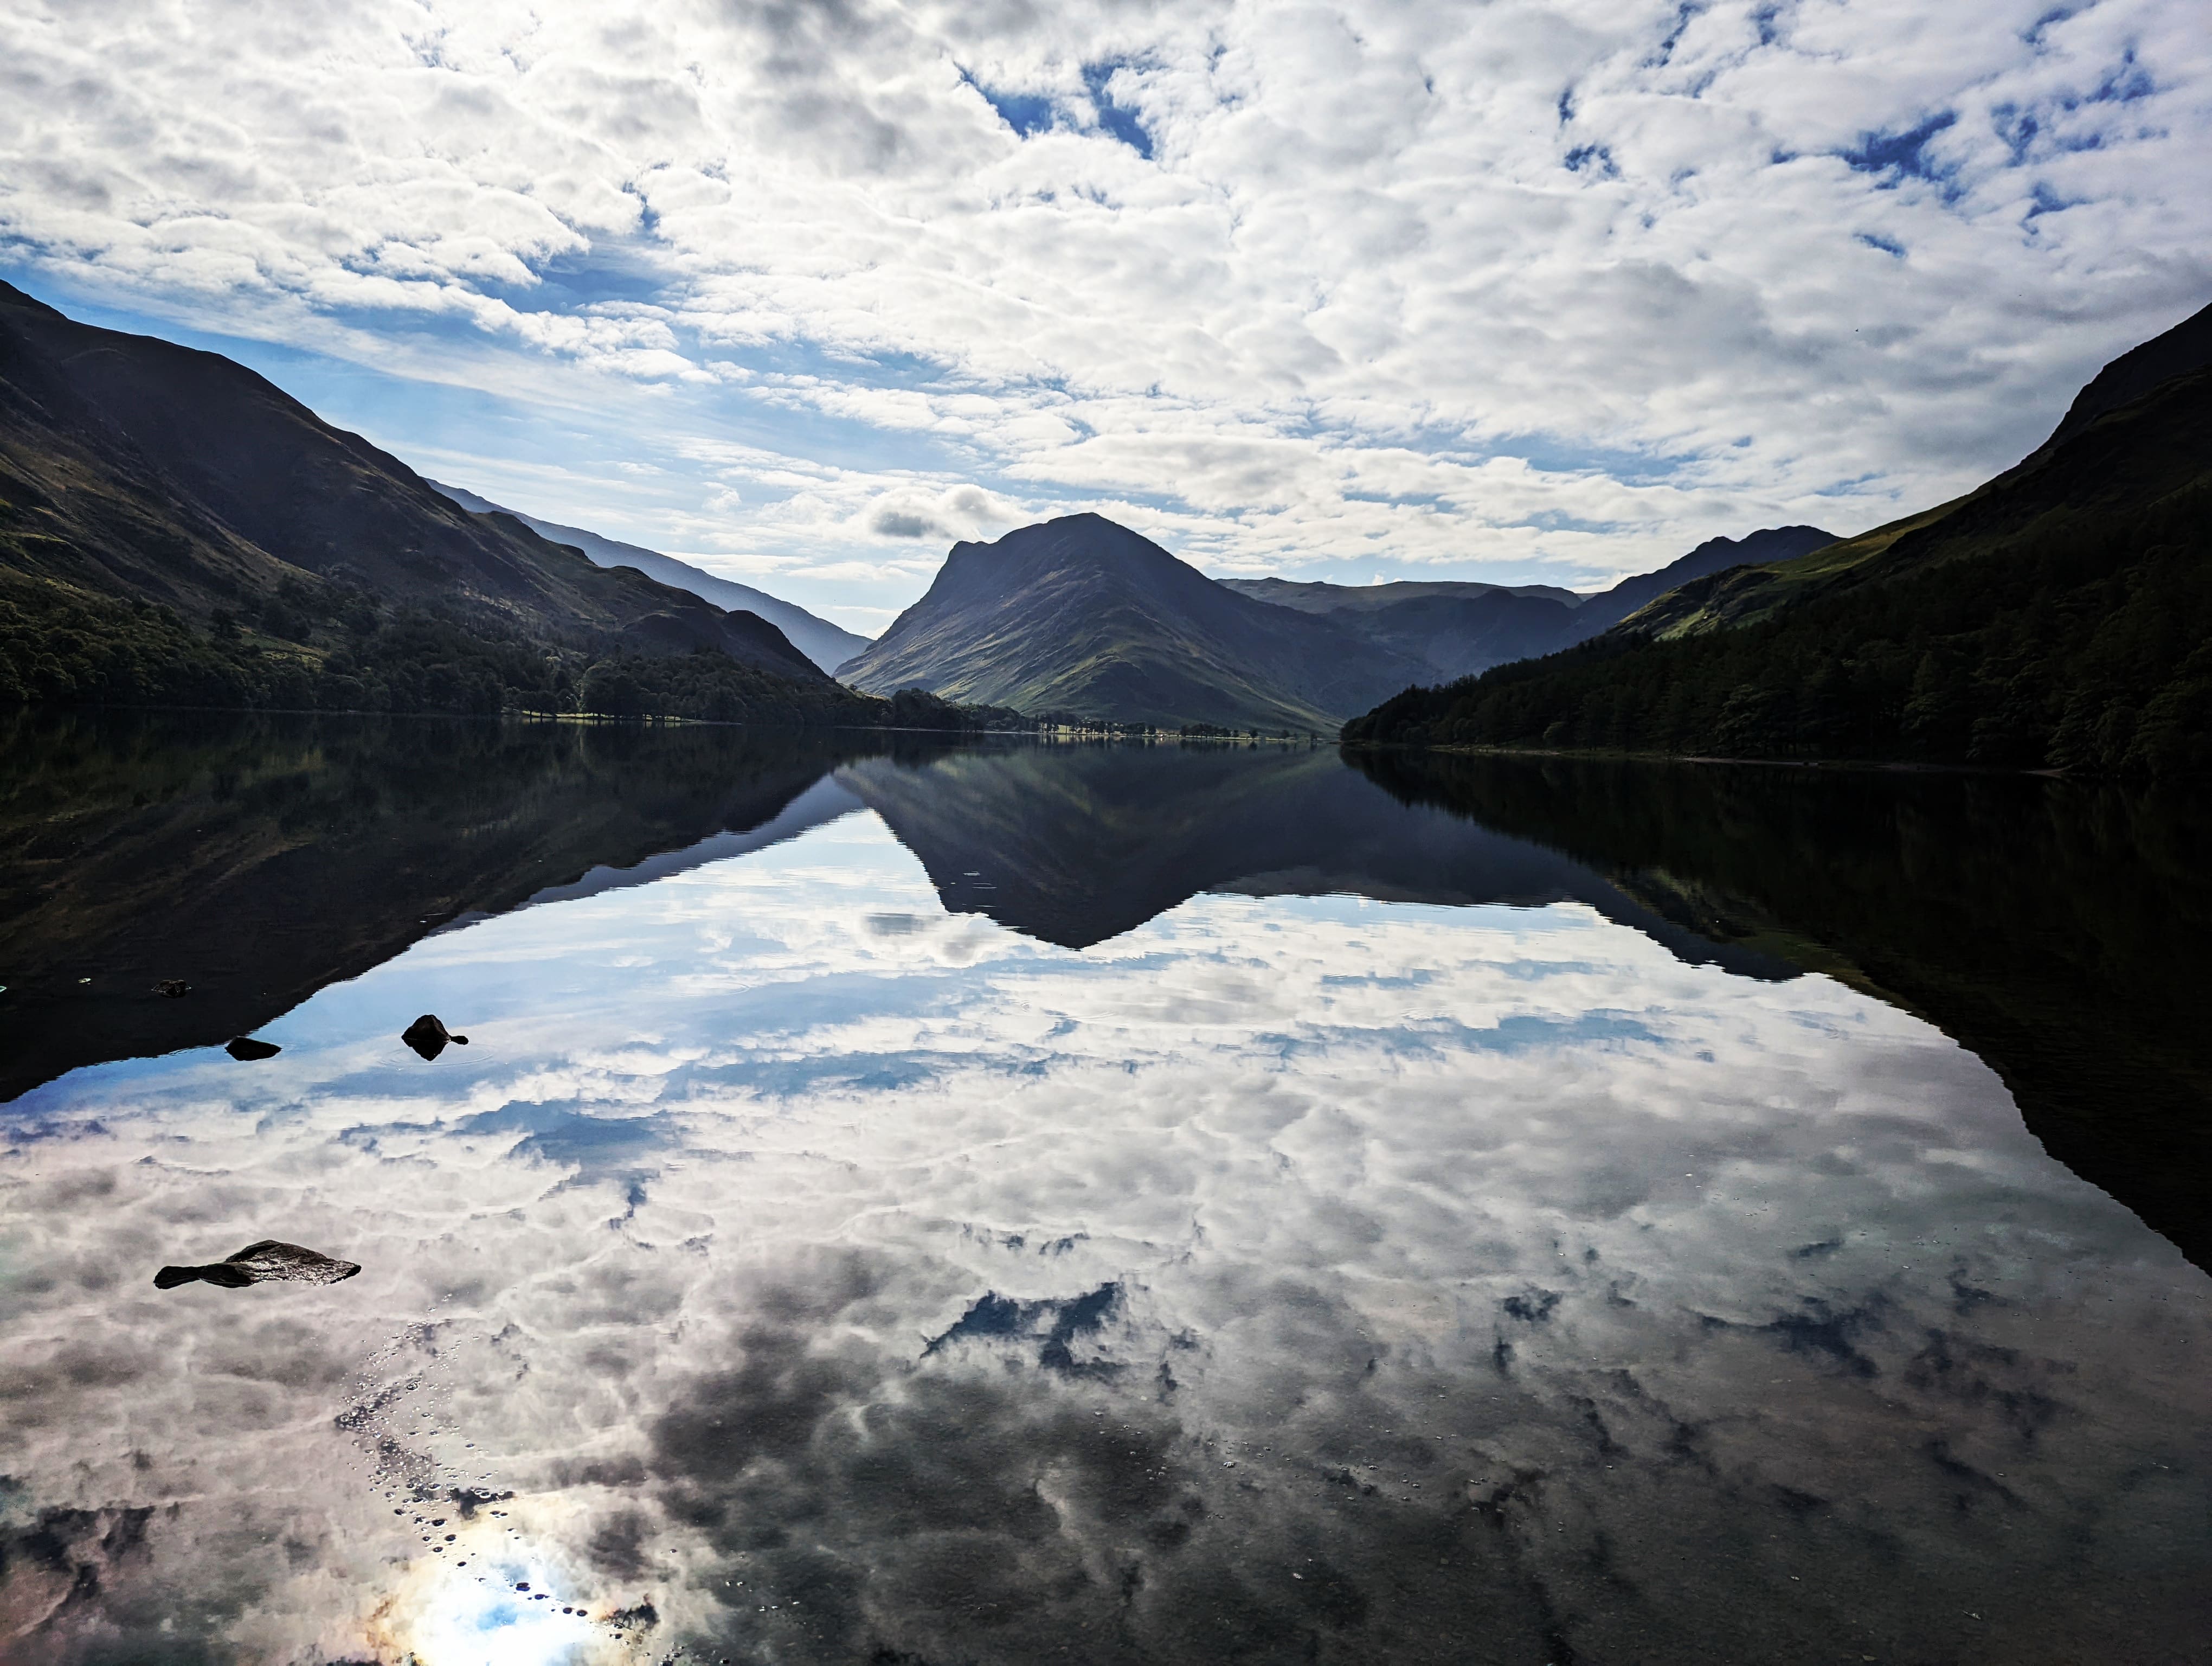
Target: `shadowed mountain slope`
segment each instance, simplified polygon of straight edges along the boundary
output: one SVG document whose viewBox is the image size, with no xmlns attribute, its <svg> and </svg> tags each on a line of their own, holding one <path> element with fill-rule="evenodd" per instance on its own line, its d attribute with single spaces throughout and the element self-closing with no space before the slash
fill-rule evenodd
<svg viewBox="0 0 2212 1666">
<path fill-rule="evenodd" d="M 711 575 L 676 557 L 505 508 L 465 489 L 426 479 L 426 483 L 474 514 L 507 514 L 550 541 L 579 549 L 598 567 L 633 567 L 665 585 L 689 592 L 722 609 L 751 612 L 778 628 L 795 648 L 827 674 L 866 648 L 870 640 L 820 618 L 800 607 L 753 587 Z"/>
<path fill-rule="evenodd" d="M 2111 362 L 2082 389 L 2045 445 L 2069 438 L 2103 414 L 2131 403 L 2175 378 L 2212 368 L 2212 305 L 2208 305 L 2187 319 Z"/>
<path fill-rule="evenodd" d="M 917 686 L 947 698 L 1093 721 L 1182 726 L 1194 723 L 1332 733 L 1343 717 L 1419 676 L 1420 662 L 1371 644 L 1339 623 L 1253 600 L 1200 574 L 1149 540 L 1095 514 L 1081 514 L 1020 529 L 991 544 L 956 544 L 927 594 L 838 674 L 851 685 L 877 693 Z"/>
<path fill-rule="evenodd" d="M 2180 781 L 2212 762 L 2212 368 L 2196 369 L 2069 428 L 2012 470 L 1955 502 L 1784 562 L 1736 568 L 1676 587 L 1593 641 L 1551 659 L 1501 668 L 1440 689 L 1408 690 L 1346 728 L 1354 742 L 1614 748 L 1748 757 L 1857 757 L 1984 765 L 2119 770 Z"/>
<path fill-rule="evenodd" d="M 80 324 L 7 286 L 0 285 L 0 479 L 15 539 L 9 566 L 100 594 L 149 599 L 200 617 L 304 575 L 399 598 L 428 597 L 534 635 L 604 636 L 660 650 L 710 648 L 763 668 L 811 680 L 813 668 L 766 621 L 727 612 L 638 574 L 601 569 L 506 516 L 467 514 L 387 453 L 327 423 L 255 373 L 217 355 Z"/>
<path fill-rule="evenodd" d="M 217 355 L 81 324 L 0 283 L 0 705 L 20 701 L 492 712 L 508 707 L 809 721 L 884 721 L 885 709 L 838 686 L 763 618 L 724 609 L 629 568 L 604 569 L 504 514 L 472 514 L 361 437 L 336 429 L 255 373 Z"/>
</svg>

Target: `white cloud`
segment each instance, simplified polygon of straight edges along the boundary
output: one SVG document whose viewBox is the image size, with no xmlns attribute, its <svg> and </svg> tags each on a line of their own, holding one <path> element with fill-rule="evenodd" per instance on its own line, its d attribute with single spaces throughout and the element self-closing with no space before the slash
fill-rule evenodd
<svg viewBox="0 0 2212 1666">
<path fill-rule="evenodd" d="M 80 6 L 0 17 L 0 234 L 33 275 L 114 304 L 543 401 L 626 411 L 625 464 L 665 467 L 685 434 L 748 410 L 779 476 L 830 464 L 851 489 L 795 510 L 741 480 L 742 511 L 714 513 L 709 553 L 828 565 L 865 553 L 877 529 L 863 502 L 975 488 L 1036 512 L 1127 498 L 1217 569 L 1389 563 L 1590 580 L 1656 563 L 1711 534 L 1802 519 L 1846 531 L 1943 497 L 2017 458 L 2100 362 L 2212 296 L 2212 44 L 2182 0 L 2117 0 L 2049 15 L 2039 3 L 1938 9 L 1892 3 L 1383 6 L 667 5 L 572 9 L 370 0 L 314 7 Z M 670 530 L 708 511 L 707 489 L 679 475 L 653 500 Z M 902 506 L 885 524 L 940 526 Z"/>
</svg>

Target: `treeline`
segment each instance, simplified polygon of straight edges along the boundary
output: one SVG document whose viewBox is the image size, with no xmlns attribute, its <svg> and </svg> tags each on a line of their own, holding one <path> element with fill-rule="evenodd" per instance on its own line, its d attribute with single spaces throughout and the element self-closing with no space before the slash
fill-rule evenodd
<svg viewBox="0 0 2212 1666">
<path fill-rule="evenodd" d="M 2212 493 L 2199 485 L 2130 515 L 2069 517 L 1957 550 L 1944 547 L 1939 522 L 1911 566 L 1854 575 L 1761 623 L 1661 641 L 1612 635 L 1546 659 L 1512 664 L 1438 688 L 1411 688 L 1345 727 L 1346 744 L 1594 750 L 1758 758 L 1863 758 L 2181 780 L 2212 764 Z"/>
<path fill-rule="evenodd" d="M 94 594 L 27 575 L 0 573 L 0 704 L 205 708 L 491 715 L 504 712 L 959 731 L 1029 727 L 1018 713 L 956 705 L 915 690 L 884 700 L 830 682 L 800 682 L 744 665 L 716 650 L 665 655 L 532 641 L 489 619 L 386 605 L 374 596 L 290 584 L 258 605 L 217 611 L 204 629 L 167 606 Z"/>
</svg>

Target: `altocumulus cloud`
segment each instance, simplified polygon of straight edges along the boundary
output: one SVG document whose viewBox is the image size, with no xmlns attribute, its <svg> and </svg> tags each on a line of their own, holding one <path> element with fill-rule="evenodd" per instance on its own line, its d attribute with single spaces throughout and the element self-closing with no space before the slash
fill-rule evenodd
<svg viewBox="0 0 2212 1666">
<path fill-rule="evenodd" d="M 2212 285 L 2206 32 L 2185 0 L 1936 8 L 1868 3 L 1423 5 L 678 3 L 559 9 L 423 0 L 200 7 L 173 3 L 13 8 L 0 24 L 0 232 L 9 267 L 53 297 L 363 365 L 421 388 L 362 408 L 376 438 L 533 507 L 800 582 L 863 613 L 909 600 L 927 577 L 914 545 L 1077 505 L 1119 514 L 1217 571 L 1436 571 L 1593 581 L 1761 523 L 1805 519 L 1846 531 L 1950 494 L 2021 454 L 2098 362 L 2202 304 Z M 534 416 L 498 445 L 443 435 L 422 414 L 462 388 Z"/>
</svg>

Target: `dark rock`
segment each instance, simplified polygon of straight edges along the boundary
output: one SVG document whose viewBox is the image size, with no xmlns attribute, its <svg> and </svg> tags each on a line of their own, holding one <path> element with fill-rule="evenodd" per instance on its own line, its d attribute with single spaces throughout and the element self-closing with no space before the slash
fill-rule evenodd
<svg viewBox="0 0 2212 1666">
<path fill-rule="evenodd" d="M 283 1050 L 280 1046 L 251 1037 L 239 1037 L 228 1041 L 225 1049 L 231 1057 L 240 1061 L 258 1061 L 275 1056 Z"/>
<path fill-rule="evenodd" d="M 403 1032 L 401 1039 L 427 1061 L 437 1058 L 448 1043 L 465 1046 L 468 1044 L 467 1037 L 451 1033 L 436 1016 L 426 1013 L 419 1017 Z"/>
<path fill-rule="evenodd" d="M 220 1262 L 199 1266 L 165 1266 L 155 1275 L 155 1286 L 164 1290 L 197 1280 L 228 1288 L 240 1288 L 259 1282 L 289 1281 L 325 1284 L 349 1279 L 362 1271 L 359 1264 L 332 1258 L 300 1246 L 273 1240 L 262 1240 L 249 1245 Z"/>
<path fill-rule="evenodd" d="M 189 992 L 191 985 L 183 979 L 164 979 L 155 985 L 153 992 L 169 998 L 181 998 Z"/>
</svg>

